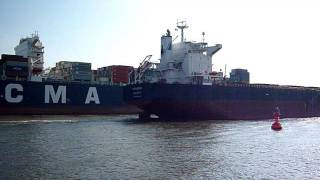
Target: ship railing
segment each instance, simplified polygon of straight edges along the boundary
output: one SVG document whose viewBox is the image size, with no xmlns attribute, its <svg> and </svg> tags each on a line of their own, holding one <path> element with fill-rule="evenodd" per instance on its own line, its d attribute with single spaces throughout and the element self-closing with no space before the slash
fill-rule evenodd
<svg viewBox="0 0 320 180">
<path fill-rule="evenodd" d="M 286 85 L 268 84 L 254 84 L 236 83 L 231 83 L 221 82 L 220 83 L 216 83 L 212 84 L 215 85 L 227 87 L 239 87 L 262 88 L 282 89 L 302 90 L 307 90 L 305 89 L 320 91 L 320 88 L 318 87 L 312 87 L 296 86 Z"/>
</svg>

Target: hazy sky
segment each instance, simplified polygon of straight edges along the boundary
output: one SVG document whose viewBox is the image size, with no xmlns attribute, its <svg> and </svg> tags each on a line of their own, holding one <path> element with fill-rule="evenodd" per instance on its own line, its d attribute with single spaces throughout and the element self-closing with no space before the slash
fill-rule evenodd
<svg viewBox="0 0 320 180">
<path fill-rule="evenodd" d="M 178 34 L 174 30 L 177 19 L 187 21 L 189 27 L 186 31 L 186 40 L 201 41 L 203 30 L 206 34 L 206 41 L 212 45 L 220 42 L 224 47 L 213 57 L 214 69 L 224 69 L 224 65 L 227 64 L 227 70 L 234 68 L 245 68 L 249 70 L 251 77 L 251 82 L 256 83 L 288 84 L 295 85 L 320 86 L 320 44 L 320 2 L 304 0 L 299 1 L 291 0 L 268 0 L 264 1 L 254 0 L 203 0 L 183 1 L 163 0 L 159 1 L 145 0 L 55 0 L 0 0 L 0 53 L 14 53 L 13 49 L 18 43 L 20 38 L 28 35 L 35 31 L 39 32 L 40 38 L 45 47 L 45 67 L 54 66 L 55 62 L 63 60 L 72 61 L 84 61 L 92 63 L 93 68 L 110 65 L 120 64 L 137 66 L 146 55 L 153 54 L 153 60 L 159 59 L 160 53 L 160 37 L 169 28 L 174 36 Z"/>
</svg>

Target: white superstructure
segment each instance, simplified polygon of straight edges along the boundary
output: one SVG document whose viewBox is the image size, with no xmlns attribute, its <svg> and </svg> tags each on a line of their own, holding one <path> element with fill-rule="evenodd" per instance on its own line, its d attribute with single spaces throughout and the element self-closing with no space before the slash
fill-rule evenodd
<svg viewBox="0 0 320 180">
<path fill-rule="evenodd" d="M 205 84 L 209 85 L 222 79 L 218 79 L 223 77 L 222 72 L 218 74 L 212 71 L 212 56 L 223 47 L 221 44 L 217 44 L 214 46 L 207 46 L 203 38 L 203 42 L 194 42 L 186 41 L 184 35 L 184 29 L 188 28 L 185 21 L 177 22 L 177 26 L 181 31 L 181 42 L 173 44 L 172 36 L 169 30 L 167 30 L 167 33 L 161 37 L 161 55 L 160 62 L 157 66 L 157 71 L 159 71 L 159 81 L 171 84 L 173 83 L 186 84 Z M 136 81 L 136 83 L 141 83 L 141 81 Z M 204 36 L 204 33 L 201 34 Z"/>
<path fill-rule="evenodd" d="M 31 72 L 34 74 L 39 74 L 42 72 L 43 68 L 44 59 L 43 56 L 44 52 L 44 48 L 41 42 L 37 33 L 33 34 L 32 33 L 31 37 L 21 38 L 19 44 L 14 48 L 16 56 L 17 55 L 19 55 L 28 58 L 31 68 Z"/>
</svg>

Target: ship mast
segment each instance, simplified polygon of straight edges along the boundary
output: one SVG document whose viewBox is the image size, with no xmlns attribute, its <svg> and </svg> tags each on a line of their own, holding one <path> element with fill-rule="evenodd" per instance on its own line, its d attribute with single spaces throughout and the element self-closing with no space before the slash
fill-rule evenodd
<svg viewBox="0 0 320 180">
<path fill-rule="evenodd" d="M 179 22 L 178 20 L 177 24 L 177 28 L 181 29 L 181 42 L 185 41 L 184 40 L 184 29 L 188 28 L 187 23 L 186 25 L 186 21 L 181 21 Z"/>
</svg>

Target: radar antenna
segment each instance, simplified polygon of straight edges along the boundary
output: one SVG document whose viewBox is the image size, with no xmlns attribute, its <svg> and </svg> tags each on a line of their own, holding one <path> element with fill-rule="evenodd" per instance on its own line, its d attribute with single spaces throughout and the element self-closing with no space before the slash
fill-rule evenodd
<svg viewBox="0 0 320 180">
<path fill-rule="evenodd" d="M 203 38 L 202 39 L 204 45 L 205 39 L 205 32 L 202 32 L 202 36 Z"/>
<path fill-rule="evenodd" d="M 184 40 L 184 29 L 188 28 L 187 23 L 186 25 L 186 21 L 179 21 L 181 22 L 177 21 L 177 28 L 181 29 L 181 42 L 185 41 Z"/>
</svg>

